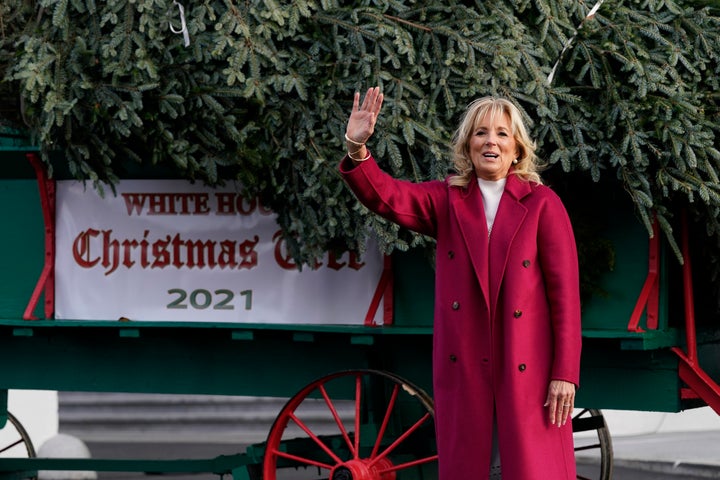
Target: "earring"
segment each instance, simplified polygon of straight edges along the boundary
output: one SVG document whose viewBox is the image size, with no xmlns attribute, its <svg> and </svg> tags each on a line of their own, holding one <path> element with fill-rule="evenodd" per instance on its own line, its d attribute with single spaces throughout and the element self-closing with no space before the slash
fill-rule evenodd
<svg viewBox="0 0 720 480">
<path fill-rule="evenodd" d="M 512 161 L 513 164 L 517 164 L 518 163 L 518 159 L 517 158 Z"/>
</svg>

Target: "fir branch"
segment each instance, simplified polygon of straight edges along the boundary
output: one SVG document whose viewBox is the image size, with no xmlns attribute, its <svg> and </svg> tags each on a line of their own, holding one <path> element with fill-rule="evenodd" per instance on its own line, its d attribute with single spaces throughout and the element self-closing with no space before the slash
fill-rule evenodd
<svg viewBox="0 0 720 480">
<path fill-rule="evenodd" d="M 594 181 L 613 182 L 633 200 L 638 218 L 649 230 L 656 213 L 671 246 L 678 205 L 687 206 L 696 221 L 707 223 L 708 244 L 720 247 L 718 180 L 720 159 L 716 143 L 720 122 L 720 22 L 717 9 L 686 0 L 671 2 L 663 0 L 605 2 L 592 17 L 587 14 L 596 2 L 569 0 L 524 0 L 490 5 L 483 2 L 412 2 L 396 0 L 357 7 L 330 0 L 286 2 L 208 0 L 185 10 L 193 44 L 188 49 L 168 28 L 170 5 L 166 0 L 71 0 L 47 2 L 47 12 L 25 0 L 8 0 L 0 8 L 0 85 L 25 103 L 31 131 L 39 140 L 47 163 L 53 151 L 63 151 L 72 173 L 104 188 L 122 175 L 124 161 L 148 167 L 170 167 L 183 176 L 212 184 L 235 178 L 277 213 L 295 259 L 310 263 L 326 246 L 359 247 L 369 225 L 386 251 L 433 243 L 429 239 L 401 230 L 358 206 L 338 177 L 335 166 L 344 150 L 342 135 L 354 92 L 378 83 L 388 98 L 371 151 L 398 177 L 415 180 L 445 177 L 450 170 L 448 146 L 460 109 L 482 95 L 508 95 L 522 111 L 550 171 L 578 172 Z M 545 80 L 557 62 L 552 85 Z"/>
</svg>

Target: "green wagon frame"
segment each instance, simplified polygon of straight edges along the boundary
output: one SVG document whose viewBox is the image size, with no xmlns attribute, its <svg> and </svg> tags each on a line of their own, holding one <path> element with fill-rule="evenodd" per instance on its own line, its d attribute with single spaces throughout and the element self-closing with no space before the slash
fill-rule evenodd
<svg viewBox="0 0 720 480">
<path fill-rule="evenodd" d="M 432 329 L 432 269 L 416 252 L 393 254 L 378 292 L 383 292 L 393 314 L 391 324 L 385 326 L 236 324 L 197 322 L 126 322 L 53 320 L 54 180 L 49 180 L 33 146 L 18 132 L 0 132 L 0 202 L 6 205 L 0 247 L 4 268 L 0 281 L 0 361 L 14 368 L 0 369 L 0 425 L 16 431 L 22 455 L 0 458 L 0 478 L 34 478 L 39 470 L 75 470 L 161 472 L 210 472 L 239 479 L 283 479 L 286 471 L 316 470 L 319 478 L 367 480 L 418 478 L 436 479 L 430 357 Z M 690 260 L 675 268 L 658 234 L 649 240 L 645 231 L 622 205 L 607 212 L 610 227 L 604 234 L 616 247 L 615 269 L 603 278 L 604 298 L 594 298 L 584 307 L 582 375 L 576 403 L 585 407 L 573 419 L 578 455 L 590 452 L 590 465 L 583 468 L 579 478 L 610 479 L 612 474 L 612 443 L 601 409 L 675 412 L 708 404 L 720 413 L 720 370 L 720 347 L 720 332 L 711 322 L 695 322 L 693 276 Z M 207 459 L 150 460 L 140 459 L 64 459 L 36 458 L 31 439 L 7 407 L 8 389 L 34 389 L 75 391 L 246 395 L 288 398 L 265 442 L 247 447 L 244 452 Z M 315 427 L 306 406 L 319 404 L 334 428 Z M 691 259 L 686 237 L 684 258 Z"/>
</svg>

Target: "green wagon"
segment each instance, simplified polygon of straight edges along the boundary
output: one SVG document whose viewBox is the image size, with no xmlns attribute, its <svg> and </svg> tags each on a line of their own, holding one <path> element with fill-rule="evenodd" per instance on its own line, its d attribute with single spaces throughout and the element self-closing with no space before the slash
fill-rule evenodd
<svg viewBox="0 0 720 480">
<path fill-rule="evenodd" d="M 245 479 L 311 478 L 368 480 L 436 478 L 430 355 L 431 351 L 433 274 L 428 262 L 417 252 L 393 254 L 377 292 L 384 292 L 390 321 L 382 325 L 317 325 L 312 323 L 260 324 L 197 321 L 163 322 L 138 319 L 123 321 L 56 319 L 54 309 L 55 187 L 24 137 L 8 130 L 2 134 L 0 193 L 5 228 L 0 240 L 3 271 L 0 280 L 0 362 L 13 367 L 0 369 L 0 424 L 17 436 L 0 457 L 0 475 L 4 478 L 34 478 L 39 470 L 76 470 L 154 472 L 210 472 Z M 577 398 L 578 410 L 573 421 L 578 455 L 583 455 L 582 478 L 609 479 L 612 474 L 612 447 L 602 408 L 673 412 L 708 405 L 720 413 L 720 334 L 715 319 L 695 320 L 692 262 L 688 261 L 680 268 L 657 236 L 651 239 L 620 198 L 604 219 L 594 219 L 603 226 L 602 236 L 614 246 L 615 268 L 601 277 L 600 293 L 586 300 L 583 309 L 583 349 L 581 385 Z M 269 396 L 288 399 L 263 443 L 252 445 L 234 455 L 188 460 L 36 458 L 32 440 L 6 407 L 8 389 Z"/>
</svg>

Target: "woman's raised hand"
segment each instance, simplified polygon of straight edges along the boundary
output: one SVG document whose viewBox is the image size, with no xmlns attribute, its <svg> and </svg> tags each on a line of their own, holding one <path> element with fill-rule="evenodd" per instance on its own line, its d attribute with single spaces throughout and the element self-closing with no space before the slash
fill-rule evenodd
<svg viewBox="0 0 720 480">
<path fill-rule="evenodd" d="M 360 102 L 360 93 L 356 92 L 354 96 L 352 111 L 347 124 L 345 137 L 350 158 L 356 161 L 361 161 L 366 159 L 367 150 L 365 144 L 373 133 L 377 118 L 382 106 L 384 96 L 380 91 L 380 87 L 373 87 L 368 89 L 361 105 Z"/>
</svg>

